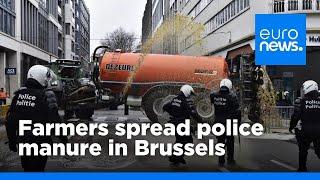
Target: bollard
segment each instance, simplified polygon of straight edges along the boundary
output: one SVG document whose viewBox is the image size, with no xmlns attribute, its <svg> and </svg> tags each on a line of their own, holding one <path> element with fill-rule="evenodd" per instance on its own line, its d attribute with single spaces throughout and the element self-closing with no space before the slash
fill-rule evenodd
<svg viewBox="0 0 320 180">
<path fill-rule="evenodd" d="M 129 106 L 126 104 L 125 103 L 124 114 L 126 116 L 130 115 L 129 114 Z"/>
</svg>

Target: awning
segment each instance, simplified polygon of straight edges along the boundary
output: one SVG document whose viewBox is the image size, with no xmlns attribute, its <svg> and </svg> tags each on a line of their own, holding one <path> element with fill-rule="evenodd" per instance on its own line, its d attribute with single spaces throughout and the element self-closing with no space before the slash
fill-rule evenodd
<svg viewBox="0 0 320 180">
<path fill-rule="evenodd" d="M 233 59 L 240 55 L 245 54 L 249 54 L 253 53 L 253 50 L 249 44 L 247 45 L 246 45 L 242 47 L 232 50 L 227 53 L 226 59 L 228 60 Z"/>
</svg>

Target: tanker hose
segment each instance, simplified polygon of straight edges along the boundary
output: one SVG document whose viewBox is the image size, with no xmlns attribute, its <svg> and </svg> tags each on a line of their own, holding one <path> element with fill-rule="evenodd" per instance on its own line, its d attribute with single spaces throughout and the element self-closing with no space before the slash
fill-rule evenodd
<svg viewBox="0 0 320 180">
<path fill-rule="evenodd" d="M 99 66 L 100 62 L 99 61 L 101 56 L 103 56 L 106 51 L 106 50 L 110 49 L 109 46 L 98 46 L 94 51 L 93 55 L 94 71 L 92 76 L 92 80 L 96 86 L 97 89 L 100 90 L 102 88 L 100 83 L 99 80 L 100 71 L 99 70 Z M 104 49 L 103 53 L 100 54 L 100 56 L 98 56 L 98 50 L 101 50 L 99 49 Z"/>
</svg>

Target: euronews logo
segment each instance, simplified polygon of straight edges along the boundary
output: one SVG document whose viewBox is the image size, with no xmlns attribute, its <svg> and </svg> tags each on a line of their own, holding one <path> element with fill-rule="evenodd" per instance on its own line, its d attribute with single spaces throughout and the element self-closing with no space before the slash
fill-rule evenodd
<svg viewBox="0 0 320 180">
<path fill-rule="evenodd" d="M 306 16 L 298 14 L 294 15 L 284 14 L 279 15 L 269 14 L 264 15 L 260 14 L 256 16 L 256 65 L 306 65 Z"/>
<path fill-rule="evenodd" d="M 300 46 L 299 45 L 298 36 L 299 38 L 299 32 L 295 29 L 276 29 L 278 30 L 272 29 L 271 31 L 267 29 L 263 29 L 260 33 L 260 37 L 263 41 L 260 44 L 259 51 L 275 52 L 279 51 L 284 52 L 291 52 L 304 51 L 304 47 Z"/>
</svg>

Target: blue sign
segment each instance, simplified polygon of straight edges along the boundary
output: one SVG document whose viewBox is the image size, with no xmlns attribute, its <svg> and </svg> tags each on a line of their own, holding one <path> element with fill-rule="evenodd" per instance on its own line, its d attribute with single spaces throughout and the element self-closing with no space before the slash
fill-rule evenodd
<svg viewBox="0 0 320 180">
<path fill-rule="evenodd" d="M 237 179 L 256 180 L 284 179 L 296 180 L 307 179 L 320 179 L 320 174 L 314 173 L 251 173 L 253 172 L 245 173 L 192 173 L 188 172 L 174 173 L 165 173 L 144 172 L 146 173 L 139 172 L 133 173 L 135 172 L 111 173 L 113 172 L 109 173 L 0 173 L 0 178 L 6 180 L 22 180 L 20 179 L 28 180 L 47 179 L 45 180 L 69 179 L 84 180 L 93 179 L 100 180 L 104 179 L 117 180 L 128 180 L 132 179 L 143 180 L 164 180 L 175 179 L 190 180 L 199 179 L 208 180 L 213 179 L 222 180 L 233 180 Z"/>
<path fill-rule="evenodd" d="M 5 75 L 16 75 L 17 73 L 17 69 L 15 68 L 5 68 Z"/>
<path fill-rule="evenodd" d="M 256 20 L 256 43 L 255 41 L 256 63 L 258 65 L 306 65 L 306 14 L 257 14 L 255 18 Z"/>
</svg>

